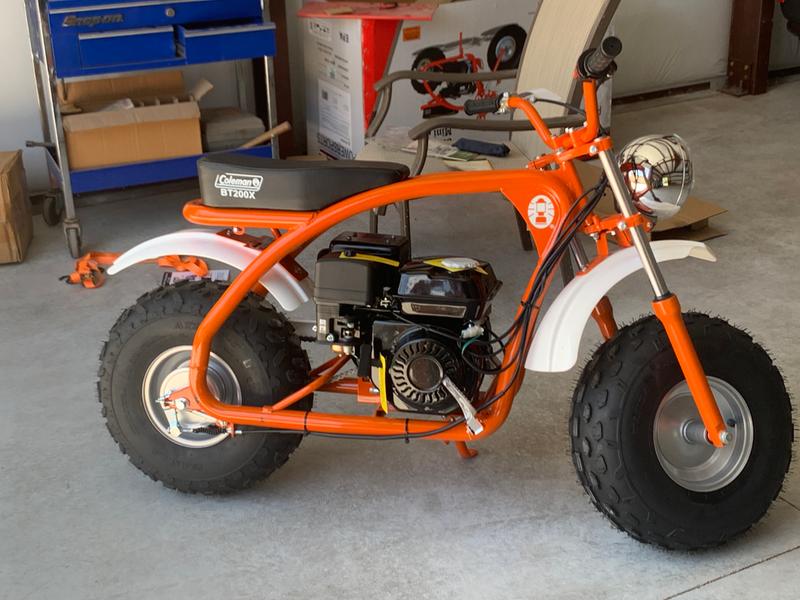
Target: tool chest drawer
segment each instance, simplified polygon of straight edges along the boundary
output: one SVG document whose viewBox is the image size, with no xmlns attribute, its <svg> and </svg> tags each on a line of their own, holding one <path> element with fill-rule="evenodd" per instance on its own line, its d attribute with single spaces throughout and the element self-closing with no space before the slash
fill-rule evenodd
<svg viewBox="0 0 800 600">
<path fill-rule="evenodd" d="M 89 0 L 50 0 L 48 6 L 51 31 L 55 34 L 71 31 L 83 32 L 97 30 L 124 28 L 129 29 L 141 27 L 220 21 L 235 19 L 259 19 L 263 16 L 259 0 L 131 0 L 127 1 Z"/>
<path fill-rule="evenodd" d="M 78 38 L 80 53 L 81 65 L 88 68 L 131 64 L 138 64 L 144 66 L 154 62 L 174 60 L 177 56 L 174 29 L 170 27 L 152 27 L 130 30 L 123 30 L 80 34 Z"/>
<path fill-rule="evenodd" d="M 69 78 L 154 68 L 161 68 L 274 55 L 274 24 L 264 21 L 260 0 L 46 0 L 57 77 Z"/>
<path fill-rule="evenodd" d="M 249 58 L 257 54 L 270 55 L 275 54 L 275 25 L 271 23 L 257 23 L 231 26 L 194 28 L 178 26 L 178 48 L 187 57 L 200 62 L 208 62 Z"/>
</svg>

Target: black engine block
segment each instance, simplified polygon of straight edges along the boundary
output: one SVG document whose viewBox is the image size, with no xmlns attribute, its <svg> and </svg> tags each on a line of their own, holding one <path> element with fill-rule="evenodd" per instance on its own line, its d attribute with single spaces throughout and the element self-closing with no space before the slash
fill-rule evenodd
<svg viewBox="0 0 800 600">
<path fill-rule="evenodd" d="M 397 410 L 429 414 L 448 414 L 458 408 L 456 400 L 442 383 L 448 377 L 469 398 L 476 398 L 482 379 L 482 372 L 464 358 L 462 346 L 469 338 L 481 336 L 487 331 L 491 302 L 501 285 L 488 263 L 466 257 L 448 257 L 410 258 L 407 239 L 398 236 L 358 233 L 345 233 L 336 238 L 327 250 L 320 253 L 316 267 L 317 341 L 333 344 L 337 351 L 352 354 L 359 362 L 359 375 L 370 378 Z"/>
</svg>

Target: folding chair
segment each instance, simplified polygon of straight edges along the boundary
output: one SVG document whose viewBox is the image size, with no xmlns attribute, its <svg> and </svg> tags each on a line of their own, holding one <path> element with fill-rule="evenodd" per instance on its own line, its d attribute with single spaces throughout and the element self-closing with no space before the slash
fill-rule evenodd
<svg viewBox="0 0 800 600">
<path fill-rule="evenodd" d="M 526 43 L 518 70 L 460 74 L 420 71 L 401 71 L 389 74 L 374 85 L 378 94 L 376 108 L 367 131 L 367 138 L 373 138 L 378 132 L 391 108 L 392 88 L 396 81 L 415 80 L 455 83 L 516 79 L 516 92 L 542 88 L 551 91 L 569 103 L 577 105 L 581 100 L 581 89 L 573 75 L 575 61 L 583 51 L 600 43 L 621 0 L 542 0 Z M 400 150 L 387 150 L 374 143 L 368 143 L 356 158 L 367 160 L 384 160 L 409 164 L 412 174 L 446 171 L 447 167 L 442 160 L 426 157 L 430 132 L 444 127 L 455 130 L 509 132 L 511 151 L 507 157 L 490 159 L 496 169 L 519 168 L 546 149 L 538 137 L 530 134 L 532 126 L 521 114 L 511 119 L 505 120 L 482 120 L 451 116 L 427 119 L 409 131 L 409 137 L 417 142 L 417 151 L 414 157 Z M 560 106 L 544 104 L 537 107 L 551 129 L 579 125 L 583 120 Z M 526 223 L 515 213 L 522 245 L 527 250 L 533 249 Z M 402 234 L 411 237 L 409 202 L 400 206 Z M 373 211 L 370 220 L 370 229 L 377 233 L 379 214 Z"/>
</svg>

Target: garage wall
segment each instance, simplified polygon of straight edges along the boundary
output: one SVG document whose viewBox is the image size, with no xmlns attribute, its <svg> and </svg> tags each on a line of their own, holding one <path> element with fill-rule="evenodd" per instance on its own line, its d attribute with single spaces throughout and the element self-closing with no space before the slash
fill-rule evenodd
<svg viewBox="0 0 800 600">
<path fill-rule="evenodd" d="M 3 82 L 0 86 L 0 150 L 11 150 L 24 148 L 25 141 L 41 139 L 41 131 L 38 107 L 36 100 L 32 61 L 30 55 L 24 4 L 22 0 L 4 3 L 3 18 L 0 22 L 0 56 L 5 57 L 3 69 Z M 24 161 L 32 189 L 41 189 L 47 186 L 47 179 L 42 149 L 25 151 Z"/>
<path fill-rule="evenodd" d="M 619 60 L 619 73 L 614 79 L 614 95 L 621 96 L 670 88 L 724 77 L 726 73 L 732 0 L 622 0 L 614 21 L 614 30 L 624 42 L 624 50 Z M 776 2 L 770 64 L 771 68 L 782 68 L 800 65 L 800 40 L 787 31 L 785 21 Z"/>
<path fill-rule="evenodd" d="M 771 69 L 782 69 L 797 66 L 800 62 L 800 38 L 788 32 L 786 19 L 782 15 L 781 11 L 776 1 L 776 8 L 774 18 L 773 36 L 771 41 L 770 62 Z"/>
<path fill-rule="evenodd" d="M 623 96 L 635 93 L 668 88 L 724 75 L 726 67 L 732 0 L 622 0 L 614 21 L 614 31 L 623 41 L 624 49 L 618 61 L 619 70 L 614 79 L 614 96 Z"/>
<path fill-rule="evenodd" d="M 622 95 L 665 88 L 724 76 L 732 0 L 622 0 L 615 24 L 615 32 L 623 38 L 626 47 L 620 62 L 620 72 L 614 83 L 615 94 Z M 39 139 L 41 135 L 23 4 L 22 0 L 5 2 L 4 19 L 0 20 L 0 55 L 4 57 L 3 84 L 0 88 L 0 150 L 23 148 L 26 139 Z M 304 96 L 302 70 L 303 60 L 299 34 L 300 20 L 292 18 L 304 0 L 286 0 L 290 32 L 290 62 L 294 99 L 295 128 L 298 140 L 304 140 Z M 190 81 L 202 75 L 215 83 L 217 88 L 204 103 L 214 105 L 237 104 L 237 96 L 233 65 L 208 65 L 192 68 L 186 75 Z M 780 14 L 776 14 L 770 66 L 780 68 L 800 65 L 800 41 L 786 31 L 785 21 Z M 25 163 L 32 190 L 47 188 L 47 178 L 42 150 L 25 150 Z"/>
</svg>

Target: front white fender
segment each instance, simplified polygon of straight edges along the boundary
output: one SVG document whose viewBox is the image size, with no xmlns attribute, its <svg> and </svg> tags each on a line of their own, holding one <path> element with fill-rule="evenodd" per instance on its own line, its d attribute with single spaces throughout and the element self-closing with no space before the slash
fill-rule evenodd
<svg viewBox="0 0 800 600">
<path fill-rule="evenodd" d="M 108 273 L 113 275 L 140 262 L 170 255 L 195 256 L 220 262 L 242 271 L 259 255 L 259 250 L 248 247 L 236 241 L 206 230 L 191 229 L 161 236 L 144 242 L 121 255 L 108 269 Z M 261 278 L 260 282 L 270 293 L 285 311 L 292 311 L 310 299 L 306 286 L 309 280 L 299 282 L 279 263 Z"/>
<path fill-rule="evenodd" d="M 557 297 L 538 326 L 529 350 L 525 365 L 528 370 L 543 372 L 563 372 L 571 369 L 577 362 L 582 334 L 594 308 L 610 289 L 626 277 L 643 268 L 641 261 L 635 248 L 629 247 L 612 254 L 586 274 L 576 276 Z M 706 245 L 700 242 L 681 240 L 664 240 L 651 243 L 656 260 L 663 262 L 691 257 L 714 262 L 716 258 Z"/>
</svg>

